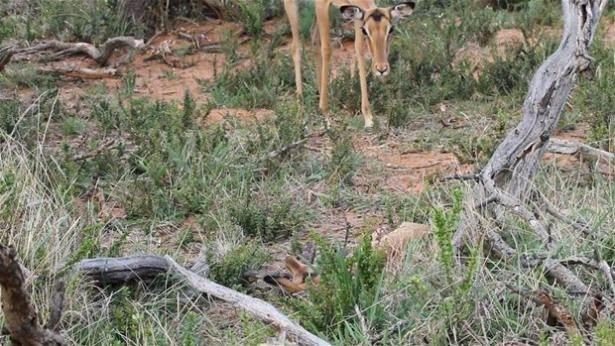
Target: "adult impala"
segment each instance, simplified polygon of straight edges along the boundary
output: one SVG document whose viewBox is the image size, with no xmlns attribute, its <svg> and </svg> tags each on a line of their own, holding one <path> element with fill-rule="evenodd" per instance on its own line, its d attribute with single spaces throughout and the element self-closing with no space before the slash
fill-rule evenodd
<svg viewBox="0 0 615 346">
<path fill-rule="evenodd" d="M 319 107 L 324 114 L 328 114 L 328 92 L 330 56 L 331 55 L 330 40 L 329 7 L 332 5 L 338 7 L 345 21 L 354 21 L 355 37 L 355 52 L 359 73 L 361 93 L 361 110 L 364 117 L 365 127 L 369 128 L 373 126 L 373 118 L 368 96 L 365 64 L 363 52 L 364 40 L 367 45 L 372 57 L 372 69 L 375 76 L 382 77 L 388 75 L 390 68 L 388 61 L 389 48 L 394 26 L 401 18 L 408 16 L 412 13 L 416 3 L 412 1 L 404 1 L 389 7 L 378 7 L 373 0 L 314 0 L 317 25 L 321 43 L 320 58 L 317 65 L 317 86 L 320 94 Z M 292 44 L 291 49 L 295 72 L 296 90 L 298 95 L 302 95 L 301 56 L 301 44 L 299 36 L 299 21 L 297 0 L 284 0 L 285 9 L 290 23 L 292 35 Z"/>
</svg>

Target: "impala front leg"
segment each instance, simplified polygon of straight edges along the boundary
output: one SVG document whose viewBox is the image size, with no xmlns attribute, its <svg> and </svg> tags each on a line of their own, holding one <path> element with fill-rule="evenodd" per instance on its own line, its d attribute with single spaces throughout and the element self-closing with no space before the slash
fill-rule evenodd
<svg viewBox="0 0 615 346">
<path fill-rule="evenodd" d="M 354 22 L 355 34 L 355 47 L 356 59 L 359 71 L 360 86 L 361 92 L 361 109 L 364 119 L 364 128 L 371 128 L 373 125 L 373 116 L 372 114 L 368 96 L 367 77 L 367 73 L 365 63 L 363 47 L 364 47 L 364 36 L 361 28 L 362 22 L 355 20 Z"/>
<path fill-rule="evenodd" d="M 320 85 L 319 88 L 320 95 L 319 108 L 326 116 L 328 112 L 328 93 L 329 71 L 329 65 L 331 52 L 329 34 L 330 31 L 329 26 L 329 2 L 325 0 L 315 0 L 315 9 L 318 29 L 320 38 L 321 50 L 320 58 L 321 58 L 320 68 L 318 81 Z"/>
<path fill-rule="evenodd" d="M 293 61 L 295 73 L 296 91 L 298 97 L 302 97 L 302 85 L 301 62 L 301 43 L 299 29 L 299 19 L 298 8 L 296 0 L 284 0 L 284 6 L 290 24 L 292 36 L 291 54 Z"/>
</svg>

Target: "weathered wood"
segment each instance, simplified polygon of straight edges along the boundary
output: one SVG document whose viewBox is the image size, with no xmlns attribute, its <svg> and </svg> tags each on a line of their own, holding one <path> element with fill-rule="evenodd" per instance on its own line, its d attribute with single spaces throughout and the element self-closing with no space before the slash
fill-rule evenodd
<svg viewBox="0 0 615 346">
<path fill-rule="evenodd" d="M 189 270 L 179 265 L 170 256 L 165 257 L 172 269 L 183 277 L 190 286 L 199 291 L 229 303 L 236 307 L 249 312 L 259 319 L 272 324 L 303 345 L 330 345 L 329 343 L 312 334 L 280 312 L 272 305 L 264 301 L 249 296 L 226 287 L 200 276 Z"/>
<path fill-rule="evenodd" d="M 564 31 L 560 47 L 538 69 L 532 79 L 523 107 L 523 117 L 520 123 L 508 133 L 506 137 L 496 149 L 493 155 L 481 172 L 479 182 L 471 193 L 466 195 L 464 213 L 453 239 L 456 250 L 460 250 L 466 241 L 474 245 L 480 237 L 480 216 L 487 216 L 493 212 L 494 207 L 477 210 L 473 208 L 488 198 L 501 197 L 507 200 L 512 212 L 528 215 L 528 210 L 523 206 L 531 192 L 530 184 L 557 124 L 562 109 L 574 83 L 578 72 L 587 69 L 591 59 L 586 52 L 593 37 L 607 0 L 596 0 L 580 1 L 562 0 Z M 545 236 L 544 227 L 533 222 L 538 236 L 544 240 Z"/>
<path fill-rule="evenodd" d="M 541 160 L 548 147 L 562 110 L 579 73 L 586 70 L 592 60 L 588 54 L 588 49 L 608 0 L 562 0 L 564 30 L 559 48 L 538 68 L 531 81 L 522 109 L 523 116 L 519 124 L 509 131 L 481 172 L 477 183 L 471 193 L 466 194 L 461 219 L 452 241 L 456 252 L 457 264 L 462 263 L 459 255 L 466 245 L 475 246 L 482 237 L 494 256 L 505 259 L 514 258 L 518 251 L 504 240 L 496 230 L 489 229 L 490 225 L 482 225 L 481 220 L 494 218 L 500 222 L 506 213 L 512 213 L 527 223 L 535 233 L 536 238 L 542 242 L 546 253 L 551 253 L 555 245 L 548 228 L 527 203 L 533 191 L 532 181 Z M 543 267 L 546 275 L 554 279 L 571 293 L 585 298 L 583 311 L 592 311 L 589 307 L 597 298 L 598 294 L 591 292 L 589 287 L 572 272 L 556 259 L 549 258 L 539 262 Z"/>
<path fill-rule="evenodd" d="M 8 46 L 4 47 L 0 47 L 0 72 L 3 71 L 5 66 L 10 62 L 12 57 L 15 53 L 15 48 L 12 46 Z"/>
<path fill-rule="evenodd" d="M 579 156 L 585 158 L 589 158 L 596 161 L 597 166 L 603 162 L 605 169 L 599 171 L 604 174 L 615 175 L 615 153 L 609 152 L 575 141 L 551 138 L 547 147 L 547 151 L 551 153 Z"/>
<path fill-rule="evenodd" d="M 143 40 L 127 36 L 116 37 L 110 38 L 99 47 L 89 43 L 81 42 L 64 42 L 56 40 L 50 40 L 41 42 L 31 47 L 20 49 L 14 49 L 15 60 L 23 60 L 29 58 L 31 54 L 36 54 L 47 51 L 53 51 L 50 54 L 38 57 L 40 60 L 51 61 L 60 59 L 70 55 L 83 54 L 88 56 L 97 62 L 101 67 L 106 65 L 114 50 L 126 47 L 133 49 L 141 49 L 146 46 Z"/>
<path fill-rule="evenodd" d="M 36 69 L 42 73 L 57 74 L 66 76 L 70 77 L 88 79 L 96 79 L 115 78 L 119 77 L 119 71 L 114 68 L 105 68 L 95 69 L 83 67 L 71 66 L 40 66 Z"/>
<path fill-rule="evenodd" d="M 532 291 L 521 289 L 508 285 L 508 288 L 512 291 L 522 296 L 531 300 L 537 304 L 542 305 L 548 310 L 548 317 L 547 321 L 549 325 L 555 325 L 555 322 L 561 324 L 572 339 L 573 338 L 578 337 L 580 333 L 573 317 L 572 313 L 561 304 L 553 299 L 547 291 L 540 289 Z"/>
<path fill-rule="evenodd" d="M 15 250 L 0 244 L 0 295 L 5 323 L 11 339 L 12 343 L 16 345 L 63 345 L 65 342 L 62 336 L 50 330 L 43 328 L 39 323 L 38 316 L 31 301 L 29 293 L 26 286 L 25 276 L 17 259 Z"/>
<path fill-rule="evenodd" d="M 119 284 L 137 280 L 149 280 L 161 274 L 167 273 L 169 266 L 168 262 L 162 257 L 154 255 L 138 255 L 134 256 L 117 258 L 102 258 L 86 259 L 79 262 L 76 267 L 82 273 L 98 284 Z"/>
</svg>

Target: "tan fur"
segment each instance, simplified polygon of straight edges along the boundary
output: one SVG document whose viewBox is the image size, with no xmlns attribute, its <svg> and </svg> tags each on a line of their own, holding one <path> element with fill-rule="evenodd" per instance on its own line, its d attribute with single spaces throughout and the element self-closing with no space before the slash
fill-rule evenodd
<svg viewBox="0 0 615 346">
<path fill-rule="evenodd" d="M 378 8 L 373 0 L 315 0 L 316 21 L 321 44 L 320 55 L 317 65 L 316 75 L 317 79 L 317 86 L 320 94 L 319 107 L 324 114 L 328 114 L 328 89 L 331 51 L 329 35 L 330 30 L 329 17 L 329 10 L 330 6 L 340 7 L 345 6 L 355 6 L 363 10 L 364 20 L 354 20 L 355 38 L 355 48 L 356 60 L 359 72 L 361 92 L 361 109 L 364 119 L 366 128 L 373 127 L 373 119 L 367 91 L 367 73 L 364 58 L 364 41 L 368 42 L 368 47 L 373 57 L 372 69 L 377 76 L 385 76 L 389 71 L 388 56 L 389 38 L 388 31 L 392 25 L 391 12 L 392 7 Z M 290 23 L 293 40 L 291 45 L 293 64 L 294 62 L 297 94 L 302 96 L 301 57 L 301 43 L 299 37 L 299 18 L 296 0 L 284 0 L 285 9 Z M 382 20 L 374 20 L 371 16 L 376 10 L 383 14 Z M 366 29 L 369 34 L 366 40 L 362 29 Z"/>
<path fill-rule="evenodd" d="M 372 245 L 385 251 L 387 255 L 387 263 L 394 265 L 400 262 L 404 256 L 404 251 L 406 247 L 411 240 L 421 238 L 429 234 L 430 229 L 429 225 L 420 224 L 408 222 L 403 222 L 397 229 L 387 234 L 378 237 L 374 237 Z"/>
<path fill-rule="evenodd" d="M 271 278 L 276 284 L 287 292 L 292 294 L 303 291 L 307 286 L 307 282 L 310 281 L 314 284 L 319 284 L 319 275 L 310 272 L 309 267 L 301 262 L 300 260 L 293 256 L 287 256 L 285 259 L 285 266 L 291 274 L 284 273 L 283 275 L 271 276 Z"/>
</svg>

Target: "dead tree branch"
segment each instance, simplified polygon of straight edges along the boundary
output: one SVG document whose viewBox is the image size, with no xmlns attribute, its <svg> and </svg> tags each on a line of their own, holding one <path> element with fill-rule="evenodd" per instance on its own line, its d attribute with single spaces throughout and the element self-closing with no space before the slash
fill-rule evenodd
<svg viewBox="0 0 615 346">
<path fill-rule="evenodd" d="M 5 66 L 10 62 L 12 57 L 15 53 L 15 50 L 13 46 L 9 46 L 5 47 L 1 47 L 0 50 L 0 72 L 2 72 L 3 71 Z"/>
<path fill-rule="evenodd" d="M 611 164 L 615 163 L 615 154 L 610 152 L 595 148 L 580 142 L 561 139 L 555 138 L 551 138 L 547 150 L 552 153 L 571 155 L 579 155 L 592 158 L 596 160 L 603 160 Z"/>
<path fill-rule="evenodd" d="M 121 147 L 122 143 L 113 138 L 109 138 L 102 142 L 98 147 L 91 151 L 79 154 L 72 157 L 72 161 L 81 161 L 89 159 L 97 156 L 104 152 L 112 150 Z"/>
<path fill-rule="evenodd" d="M 162 257 L 154 255 L 140 255 L 120 258 L 101 258 L 87 259 L 83 260 L 77 264 L 77 269 L 82 273 L 94 281 L 99 284 L 118 284 L 136 280 L 146 280 L 167 272 L 169 268 L 167 261 Z"/>
<path fill-rule="evenodd" d="M 330 345 L 329 343 L 312 334 L 280 312 L 272 305 L 264 301 L 249 296 L 213 282 L 190 271 L 179 265 L 170 256 L 165 257 L 172 269 L 183 277 L 190 286 L 199 291 L 227 302 L 241 309 L 249 312 L 258 318 L 268 323 L 272 323 L 282 331 L 296 339 L 300 344 L 307 345 Z"/>
<path fill-rule="evenodd" d="M 29 293 L 26 287 L 25 276 L 17 259 L 15 250 L 6 246 L 0 245 L 0 294 L 3 312 L 6 326 L 10 334 L 11 341 L 16 345 L 63 345 L 65 342 L 62 336 L 50 330 L 43 328 L 39 323 L 37 314 L 31 301 Z"/>
<path fill-rule="evenodd" d="M 120 74 L 118 70 L 114 68 L 105 68 L 95 69 L 83 67 L 73 66 L 40 66 L 36 69 L 42 73 L 57 74 L 64 75 L 70 77 L 86 79 L 94 79 L 115 78 L 119 76 Z"/>
<path fill-rule="evenodd" d="M 521 122 L 507 134 L 481 172 L 479 180 L 471 193 L 466 194 L 464 211 L 453 239 L 455 250 L 459 256 L 465 246 L 475 246 L 482 237 L 496 256 L 506 259 L 515 258 L 518 251 L 510 246 L 496 230 L 486 230 L 480 220 L 496 218 L 500 222 L 507 213 L 519 217 L 531 227 L 537 239 L 541 241 L 548 255 L 555 247 L 549 229 L 538 216 L 528 205 L 528 200 L 533 191 L 531 184 L 542 157 L 548 149 L 562 110 L 574 84 L 578 73 L 587 70 L 592 60 L 588 53 L 588 49 L 598 25 L 600 18 L 608 0 L 562 0 L 564 30 L 560 46 L 538 69 L 532 79 L 522 109 L 523 116 Z M 578 296 L 597 296 L 576 274 L 557 260 L 549 256 L 538 263 L 544 268 L 545 274 L 567 289 L 569 293 Z M 611 157 L 579 145 L 576 150 L 600 157 Z M 595 299 L 585 299 L 584 311 L 591 311 L 590 306 Z M 478 209 L 475 207 L 488 199 L 495 199 L 495 202 Z"/>
<path fill-rule="evenodd" d="M 547 309 L 548 313 L 547 323 L 550 325 L 554 325 L 558 323 L 563 326 L 571 338 L 580 335 L 578 328 L 571 312 L 562 305 L 554 300 L 548 292 L 540 289 L 535 291 L 530 291 L 513 287 L 513 286 L 508 285 L 508 287 L 511 291 L 531 300 L 537 304 L 542 305 Z"/>
<path fill-rule="evenodd" d="M 144 41 L 133 37 L 122 36 L 109 39 L 98 48 L 93 44 L 81 42 L 64 42 L 55 40 L 45 41 L 31 47 L 20 49 L 15 49 L 14 53 L 16 58 L 20 60 L 26 59 L 33 54 L 37 54 L 41 52 L 50 51 L 53 53 L 39 57 L 40 60 L 47 61 L 54 61 L 71 55 L 82 54 L 86 55 L 96 61 L 99 66 L 106 66 L 110 57 L 115 50 L 126 47 L 133 49 L 140 49 L 145 47 Z"/>
</svg>

